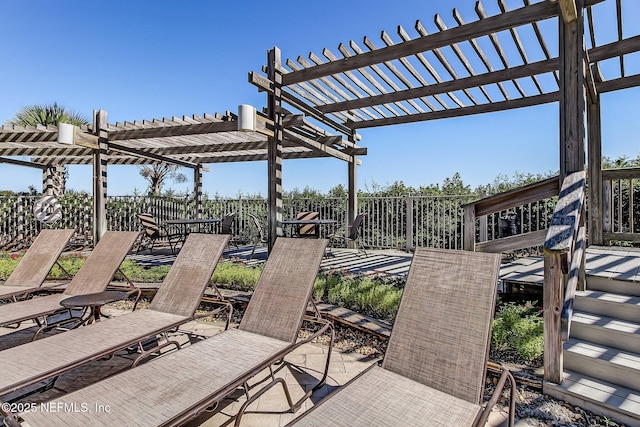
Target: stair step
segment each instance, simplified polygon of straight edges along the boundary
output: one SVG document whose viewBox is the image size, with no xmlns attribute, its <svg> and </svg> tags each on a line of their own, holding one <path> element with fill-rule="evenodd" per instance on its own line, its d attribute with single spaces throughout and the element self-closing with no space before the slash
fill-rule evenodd
<svg viewBox="0 0 640 427">
<path fill-rule="evenodd" d="M 597 275 L 587 275 L 587 289 L 594 291 L 606 292 L 613 293 L 636 296 L 640 296 L 640 282 L 629 280 L 623 280 Z"/>
<path fill-rule="evenodd" d="M 573 314 L 570 334 L 572 338 L 604 345 L 622 350 L 640 354 L 640 323 L 628 321 L 596 314 L 577 311 Z"/>
<path fill-rule="evenodd" d="M 543 392 L 548 395 L 610 418 L 617 422 L 630 426 L 640 427 L 640 392 L 601 380 L 573 371 L 565 370 L 562 384 L 543 382 Z"/>
<path fill-rule="evenodd" d="M 640 297 L 595 291 L 581 291 L 576 293 L 574 304 L 574 309 L 577 311 L 587 312 L 629 321 L 634 322 L 640 322 Z"/>
<path fill-rule="evenodd" d="M 636 390 L 640 388 L 640 354 L 625 351 L 598 344 L 583 341 L 572 338 L 565 342 L 563 356 L 565 369 L 574 371 L 592 376 L 612 383 L 621 385 Z"/>
</svg>

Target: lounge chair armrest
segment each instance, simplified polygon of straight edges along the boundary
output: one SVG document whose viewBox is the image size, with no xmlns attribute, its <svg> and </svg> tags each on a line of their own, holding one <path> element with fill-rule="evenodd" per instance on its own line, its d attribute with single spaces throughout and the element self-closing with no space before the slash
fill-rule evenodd
<svg viewBox="0 0 640 427">
<path fill-rule="evenodd" d="M 500 397 L 508 379 L 510 383 L 509 412 L 509 427 L 513 427 L 515 419 L 516 386 L 516 380 L 508 369 L 501 367 L 502 373 L 498 383 L 495 388 L 491 398 L 487 403 L 479 420 L 478 421 L 477 426 L 484 426 L 486 423 L 492 409 L 495 405 Z"/>
<path fill-rule="evenodd" d="M 225 328 L 226 331 L 229 326 L 232 317 L 233 311 L 233 306 L 230 302 L 226 301 L 207 301 L 213 304 L 221 305 L 221 307 L 215 309 L 209 312 L 204 313 L 196 315 L 194 315 L 194 320 L 196 320 L 218 314 L 225 309 L 227 310 L 227 318 Z"/>
</svg>

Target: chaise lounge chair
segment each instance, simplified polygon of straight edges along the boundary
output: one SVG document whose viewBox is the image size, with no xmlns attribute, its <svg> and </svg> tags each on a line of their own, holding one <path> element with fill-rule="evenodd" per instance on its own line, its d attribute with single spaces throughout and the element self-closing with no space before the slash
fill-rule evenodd
<svg viewBox="0 0 640 427">
<path fill-rule="evenodd" d="M 100 292 L 105 290 L 137 237 L 138 232 L 121 232 L 111 231 L 105 233 L 77 273 L 62 293 L 35 298 L 0 306 L 0 327 L 17 324 L 26 320 L 34 320 L 42 324 L 44 329 L 51 326 L 48 322 L 48 316 L 62 309 L 60 302 L 72 296 Z"/>
<path fill-rule="evenodd" d="M 448 426 L 484 426 L 491 410 L 500 395 L 507 378 L 511 379 L 510 425 L 513 425 L 515 388 L 512 376 L 505 370 L 491 399 L 486 406 L 482 406 L 485 377 L 500 262 L 500 256 L 496 254 L 417 248 L 415 253 L 382 366 L 374 365 L 292 422 L 289 426 L 386 426 L 409 425 Z"/>
<path fill-rule="evenodd" d="M 181 425 L 193 418 L 243 385 L 250 379 L 308 340 L 295 343 L 312 291 L 313 285 L 327 244 L 327 240 L 290 239 L 279 237 L 275 243 L 238 329 L 230 329 L 179 351 L 168 354 L 52 401 L 48 405 L 64 405 L 68 402 L 85 402 L 90 406 L 96 403 L 109 406 L 110 412 L 60 412 L 54 413 L 36 412 L 19 414 L 30 427 L 42 426 L 131 425 L 160 426 Z M 283 386 L 293 412 L 315 390 L 324 383 L 329 361 L 327 356 L 324 377 L 300 401 L 292 403 L 283 378 L 276 378 L 249 398 L 241 410 L 239 417 L 246 406 L 268 389 L 279 384 Z M 326 323 L 314 337 L 328 330 L 330 324 Z M 5 423 L 12 423 L 15 418 L 5 418 Z"/>
<path fill-rule="evenodd" d="M 20 296 L 26 296 L 31 293 L 43 289 L 42 285 L 54 264 L 56 263 L 59 257 L 73 235 L 75 230 L 69 229 L 44 229 L 39 234 L 11 274 L 0 288 L 0 299 L 11 298 L 15 301 Z"/>
<path fill-rule="evenodd" d="M 137 345 L 142 349 L 142 343 L 149 338 L 153 338 L 194 319 L 194 315 L 228 240 L 228 236 L 199 234 L 189 235 L 165 279 L 148 308 L 131 312 L 111 319 L 40 340 L 8 349 L 0 352 L 0 364 L 3 368 L 3 373 L 0 377 L 0 395 L 4 395 L 50 378 L 56 378 L 60 374 L 94 360 L 111 355 L 120 350 Z M 134 362 L 135 366 L 141 358 L 169 344 L 180 345 L 165 336 L 166 342 L 159 346 L 144 350 Z M 224 303 L 222 308 L 227 308 L 231 314 L 230 304 Z M 50 388 L 53 384 L 49 382 L 42 390 Z M 206 317 L 216 313 L 208 312 Z"/>
</svg>

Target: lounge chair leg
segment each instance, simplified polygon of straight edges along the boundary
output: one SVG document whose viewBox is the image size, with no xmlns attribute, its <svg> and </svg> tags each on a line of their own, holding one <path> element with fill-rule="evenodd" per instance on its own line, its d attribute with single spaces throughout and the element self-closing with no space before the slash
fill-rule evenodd
<svg viewBox="0 0 640 427">
<path fill-rule="evenodd" d="M 147 350 L 143 352 L 135 359 L 131 366 L 132 369 L 137 366 L 141 360 L 147 357 L 151 354 L 171 345 L 175 346 L 179 350 L 181 349 L 181 345 L 177 341 L 171 340 L 166 342 L 151 349 Z"/>
<path fill-rule="evenodd" d="M 260 397 L 267 391 L 277 384 L 281 384 L 283 388 L 286 398 L 290 408 L 290 413 L 295 413 L 299 407 L 299 405 L 294 405 L 290 394 L 287 386 L 285 380 L 281 378 L 277 378 L 267 385 L 261 389 L 245 402 L 241 407 L 238 413 L 227 422 L 227 423 L 234 419 L 235 419 L 234 427 L 238 427 L 240 425 L 241 419 L 246 409 L 250 404 L 254 402 Z"/>
</svg>

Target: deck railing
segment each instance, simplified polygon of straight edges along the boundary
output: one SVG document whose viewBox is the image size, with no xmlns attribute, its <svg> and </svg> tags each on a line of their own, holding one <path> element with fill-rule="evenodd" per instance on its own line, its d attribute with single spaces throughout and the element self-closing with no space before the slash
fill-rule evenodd
<svg viewBox="0 0 640 427">
<path fill-rule="evenodd" d="M 465 206 L 465 220 L 464 249 L 496 253 L 531 248 L 541 247 L 545 239 L 559 191 L 559 179 L 557 176 L 509 191 L 483 198 L 470 203 Z M 500 232 L 501 224 L 505 228 L 507 232 Z"/>
<path fill-rule="evenodd" d="M 464 204 L 478 197 L 473 195 L 456 196 L 359 197 L 359 211 L 368 214 L 360 232 L 364 245 L 371 248 L 383 248 L 410 249 L 419 246 L 461 249 L 464 231 Z M 141 228 L 135 214 L 149 212 L 161 222 L 171 219 L 190 218 L 197 216 L 194 199 L 188 197 L 108 196 L 107 201 L 107 229 L 112 230 L 124 230 L 133 231 Z M 0 248 L 18 248 L 27 246 L 43 226 L 33 216 L 33 207 L 40 196 L 2 196 L 0 200 Z M 250 213 L 266 222 L 267 202 L 263 199 L 230 199 L 217 198 L 204 200 L 202 204 L 202 217 L 218 217 L 234 211 L 237 215 L 233 233 L 246 241 L 252 241 L 257 233 L 249 216 Z M 63 213 L 62 219 L 51 226 L 57 228 L 77 228 L 76 239 L 80 245 L 89 243 L 92 229 L 92 201 L 90 195 L 70 193 L 59 199 Z M 347 198 L 314 197 L 310 198 L 290 197 L 283 200 L 284 217 L 294 217 L 300 211 L 318 211 L 321 218 L 335 219 L 343 229 L 347 222 Z M 321 232 L 325 236 L 333 230 L 323 228 Z"/>
<path fill-rule="evenodd" d="M 605 242 L 614 241 L 640 242 L 640 168 L 621 168 L 619 169 L 606 169 L 602 171 L 603 191 L 603 237 Z"/>
</svg>

